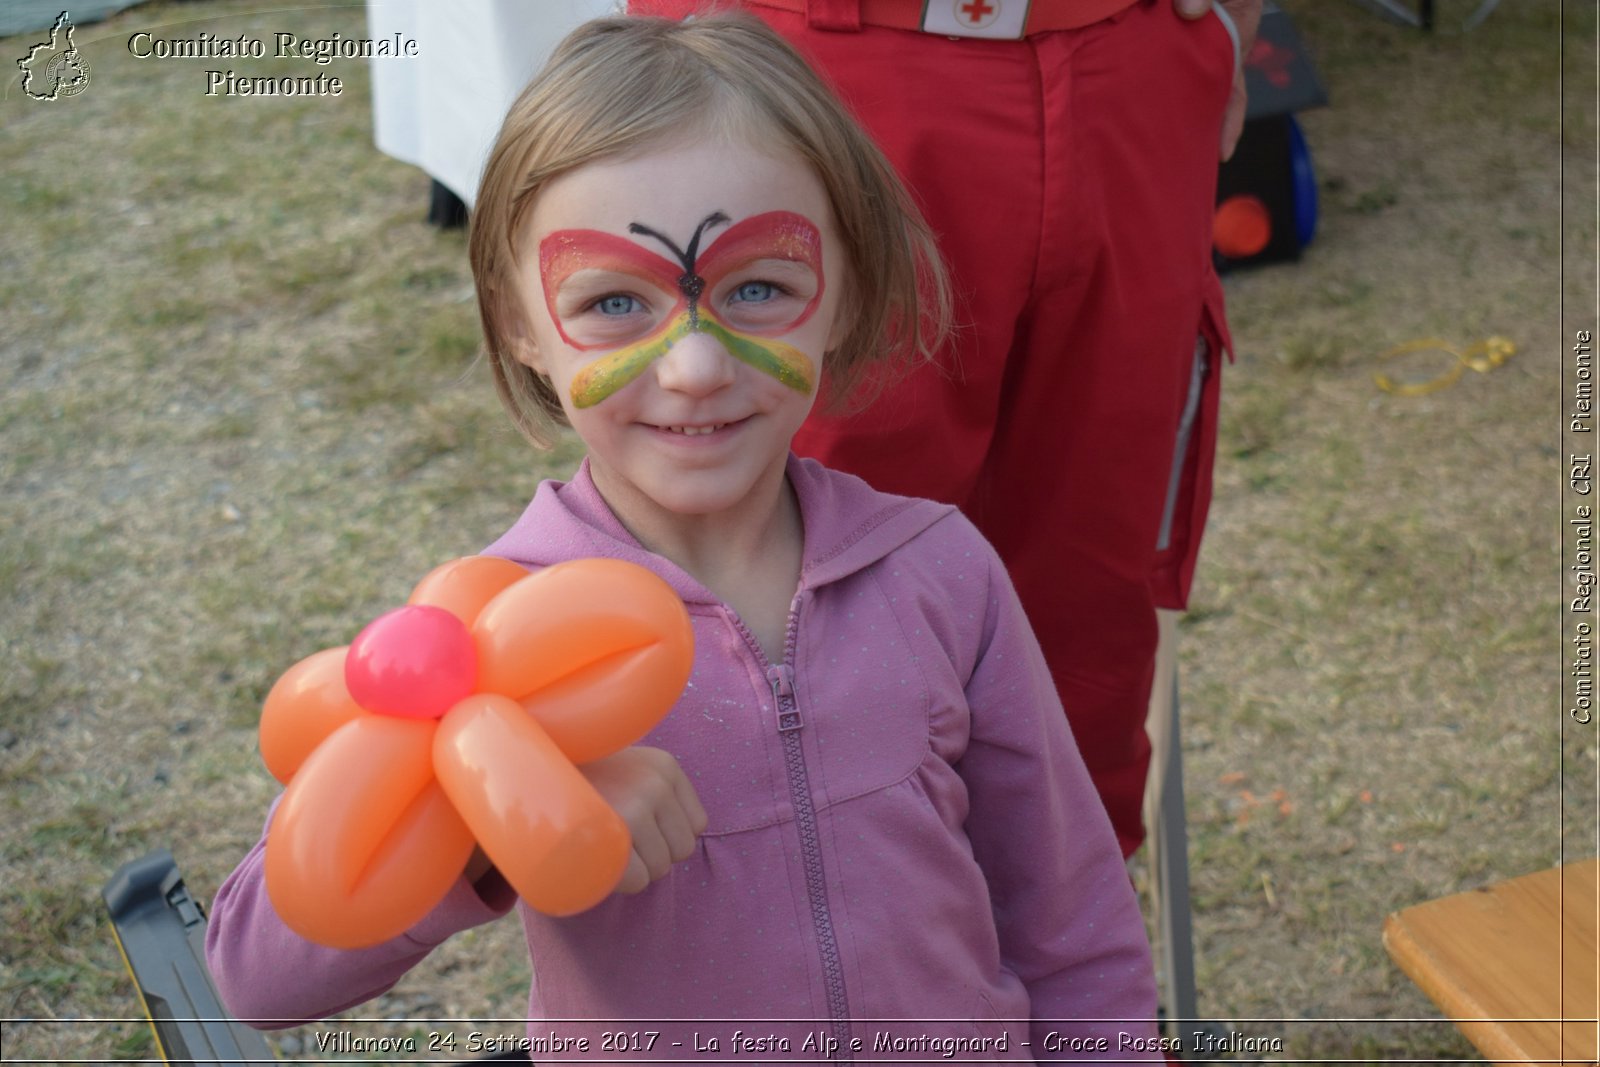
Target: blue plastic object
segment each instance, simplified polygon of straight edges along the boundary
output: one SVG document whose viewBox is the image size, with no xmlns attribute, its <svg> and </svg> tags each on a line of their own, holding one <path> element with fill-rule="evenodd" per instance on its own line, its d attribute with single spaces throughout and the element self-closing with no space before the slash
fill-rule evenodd
<svg viewBox="0 0 1600 1067">
<path fill-rule="evenodd" d="M 1315 235 L 1318 217 L 1317 185 L 1309 148 L 1300 125 L 1291 114 L 1289 118 L 1290 162 L 1296 232 L 1301 248 L 1310 245 Z"/>
</svg>

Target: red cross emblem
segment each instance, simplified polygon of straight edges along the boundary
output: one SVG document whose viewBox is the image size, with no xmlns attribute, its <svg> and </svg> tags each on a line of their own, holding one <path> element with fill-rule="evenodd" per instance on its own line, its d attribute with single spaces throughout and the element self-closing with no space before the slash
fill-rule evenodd
<svg viewBox="0 0 1600 1067">
<path fill-rule="evenodd" d="M 1258 37 L 1245 59 L 1245 65 L 1258 71 L 1273 86 L 1280 89 L 1288 88 L 1292 81 L 1291 67 L 1294 59 L 1294 54 L 1291 50 L 1276 45 L 1267 39 Z"/>
<path fill-rule="evenodd" d="M 956 8 L 958 19 L 975 28 L 981 28 L 990 24 L 998 17 L 1000 0 L 993 2 L 986 0 L 956 0 Z"/>
</svg>

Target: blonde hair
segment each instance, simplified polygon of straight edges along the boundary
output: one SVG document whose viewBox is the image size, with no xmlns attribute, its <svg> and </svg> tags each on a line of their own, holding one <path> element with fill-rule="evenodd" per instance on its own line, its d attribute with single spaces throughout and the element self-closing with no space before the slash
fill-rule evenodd
<svg viewBox="0 0 1600 1067">
<path fill-rule="evenodd" d="M 543 70 L 513 102 L 488 160 L 473 211 L 469 249 L 487 351 L 499 393 L 520 431 L 538 446 L 551 444 L 553 426 L 567 422 L 551 383 L 514 358 L 517 317 L 525 314 L 516 294 L 517 242 L 544 183 L 592 161 L 647 149 L 668 134 L 689 130 L 742 137 L 764 148 L 792 151 L 808 162 L 826 190 L 850 275 L 840 312 L 852 325 L 823 367 L 828 403 L 861 406 L 885 384 L 895 360 L 929 360 L 951 330 L 949 284 L 933 235 L 884 156 L 800 56 L 773 31 L 751 16 L 719 13 L 684 21 L 641 17 L 602 18 L 579 27 L 560 44 Z"/>
</svg>

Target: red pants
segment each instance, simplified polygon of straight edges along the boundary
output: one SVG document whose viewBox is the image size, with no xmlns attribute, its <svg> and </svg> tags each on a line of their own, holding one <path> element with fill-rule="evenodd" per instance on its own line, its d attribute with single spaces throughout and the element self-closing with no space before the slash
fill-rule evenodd
<svg viewBox="0 0 1600 1067">
<path fill-rule="evenodd" d="M 879 489 L 957 503 L 1004 557 L 1047 658 L 1080 748 L 1127 855 L 1138 847 L 1149 744 L 1144 731 L 1156 646 L 1155 606 L 1184 606 L 1209 499 L 1224 332 L 1220 289 L 1209 259 L 1220 128 L 1236 62 L 1231 36 L 1217 17 L 1183 21 L 1168 0 L 1141 0 L 1095 25 L 1008 41 L 963 39 L 870 25 L 842 33 L 808 26 L 806 16 L 746 2 L 797 47 L 830 81 L 900 171 L 935 230 L 954 279 L 960 331 L 940 370 L 924 367 L 854 419 L 814 415 L 795 440 L 795 450 L 861 476 Z M 635 0 L 634 8 L 678 15 L 705 6 L 695 0 Z"/>
</svg>

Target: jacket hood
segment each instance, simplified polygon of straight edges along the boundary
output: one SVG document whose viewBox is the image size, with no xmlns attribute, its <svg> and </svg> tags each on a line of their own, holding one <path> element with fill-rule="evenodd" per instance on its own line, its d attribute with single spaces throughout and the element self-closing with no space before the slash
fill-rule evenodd
<svg viewBox="0 0 1600 1067">
<path fill-rule="evenodd" d="M 789 454 L 785 473 L 797 496 L 805 532 L 800 587 L 806 589 L 827 585 L 873 564 L 957 510 L 935 502 L 880 493 L 857 477 L 827 471 L 818 461 Z M 613 513 L 593 483 L 586 457 L 570 482 L 547 480 L 540 484 L 531 503 L 510 529 L 482 552 L 537 569 L 575 558 L 614 557 L 646 566 L 669 583 L 685 603 L 718 603 L 717 597 L 671 560 L 644 549 Z"/>
</svg>

